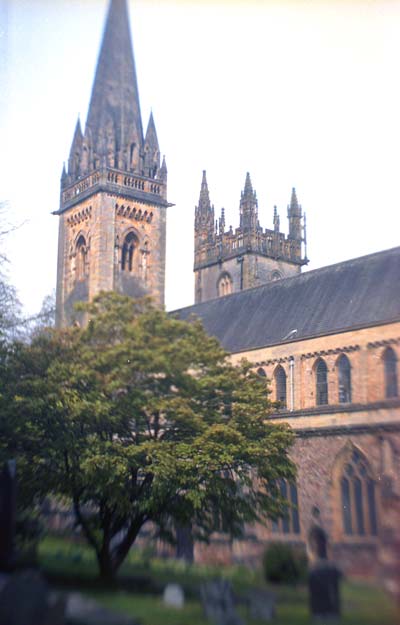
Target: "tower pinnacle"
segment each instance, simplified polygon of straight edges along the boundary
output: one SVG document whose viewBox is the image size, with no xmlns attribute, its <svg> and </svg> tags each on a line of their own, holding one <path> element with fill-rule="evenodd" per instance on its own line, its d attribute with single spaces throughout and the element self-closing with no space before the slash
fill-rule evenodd
<svg viewBox="0 0 400 625">
<path fill-rule="evenodd" d="M 244 189 L 241 194 L 240 209 L 240 227 L 244 230 L 242 232 L 255 231 L 258 225 L 258 207 L 256 194 L 253 189 L 249 173 L 247 171 Z"/>
</svg>

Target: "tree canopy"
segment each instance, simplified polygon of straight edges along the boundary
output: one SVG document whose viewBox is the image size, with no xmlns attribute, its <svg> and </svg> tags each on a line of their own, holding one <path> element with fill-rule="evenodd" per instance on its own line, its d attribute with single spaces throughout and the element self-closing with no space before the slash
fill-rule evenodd
<svg viewBox="0 0 400 625">
<path fill-rule="evenodd" d="M 262 522 L 281 513 L 283 503 L 275 486 L 277 479 L 294 477 L 294 467 L 287 455 L 293 438 L 289 427 L 268 421 L 270 406 L 266 382 L 254 373 L 246 361 L 234 367 L 217 340 L 208 336 L 198 321 L 182 322 L 153 307 L 145 300 L 137 301 L 108 292 L 81 306 L 87 318 L 86 326 L 46 331 L 33 339 L 30 345 L 15 344 L 9 359 L 4 388 L 7 396 L 1 409 L 0 434 L 8 452 L 18 458 L 24 496 L 44 497 L 49 494 L 65 497 L 72 502 L 75 514 L 84 534 L 96 553 L 102 576 L 112 576 L 120 566 L 143 526 L 151 521 L 166 537 L 174 524 L 191 525 L 197 538 L 206 540 L 216 528 L 240 537 L 246 523 Z"/>
</svg>

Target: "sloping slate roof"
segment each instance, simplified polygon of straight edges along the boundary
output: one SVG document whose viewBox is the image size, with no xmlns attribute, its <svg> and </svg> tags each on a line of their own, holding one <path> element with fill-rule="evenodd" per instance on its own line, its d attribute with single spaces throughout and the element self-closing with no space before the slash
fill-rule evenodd
<svg viewBox="0 0 400 625">
<path fill-rule="evenodd" d="M 313 336 L 333 333 L 343 330 L 377 324 L 388 321 L 400 320 L 400 246 L 389 250 L 343 262 L 230 295 L 171 312 L 174 316 L 186 320 L 193 316 L 199 317 L 208 333 L 218 338 L 225 349 L 232 353 Z"/>
</svg>

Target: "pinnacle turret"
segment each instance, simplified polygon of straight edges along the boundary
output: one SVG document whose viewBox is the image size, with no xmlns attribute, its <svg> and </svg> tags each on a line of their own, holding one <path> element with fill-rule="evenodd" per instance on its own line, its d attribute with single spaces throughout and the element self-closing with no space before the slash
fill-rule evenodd
<svg viewBox="0 0 400 625">
<path fill-rule="evenodd" d="M 160 154 L 158 140 L 153 115 L 151 111 L 145 139 L 144 146 L 144 175 L 150 177 L 155 178 L 160 167 Z"/>
<path fill-rule="evenodd" d="M 258 228 L 258 206 L 256 194 L 253 190 L 249 172 L 246 176 L 244 189 L 241 194 L 240 209 L 240 226 L 243 232 L 254 231 Z"/>
<path fill-rule="evenodd" d="M 274 206 L 274 214 L 273 219 L 274 231 L 279 233 L 280 229 L 280 218 L 277 211 L 277 206 Z"/>
<path fill-rule="evenodd" d="M 212 240 L 215 234 L 215 230 L 214 207 L 211 205 L 206 175 L 206 171 L 204 169 L 203 173 L 200 192 L 199 201 L 198 205 L 195 210 L 195 238 L 204 242 L 204 240 Z"/>
<path fill-rule="evenodd" d="M 168 173 L 165 156 L 164 154 L 162 163 L 159 174 L 159 177 L 162 182 L 166 183 L 167 179 L 167 175 Z"/>
<path fill-rule="evenodd" d="M 294 239 L 301 241 L 302 239 L 302 211 L 301 207 L 298 202 L 295 188 L 293 186 L 290 203 L 288 206 L 289 234 L 289 238 Z"/>
<path fill-rule="evenodd" d="M 82 152 L 83 136 L 81 127 L 80 118 L 78 117 L 71 146 L 70 153 L 68 161 L 68 173 L 76 178 L 80 176 L 81 170 L 81 160 Z"/>
</svg>

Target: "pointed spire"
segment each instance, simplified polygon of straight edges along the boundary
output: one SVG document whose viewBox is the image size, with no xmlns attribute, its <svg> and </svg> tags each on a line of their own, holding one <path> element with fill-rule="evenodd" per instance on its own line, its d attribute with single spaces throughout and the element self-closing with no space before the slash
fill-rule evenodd
<svg viewBox="0 0 400 625">
<path fill-rule="evenodd" d="M 301 206 L 298 202 L 296 192 L 293 186 L 290 203 L 288 207 L 289 233 L 289 237 L 296 240 L 301 241 L 302 239 L 302 211 Z"/>
<path fill-rule="evenodd" d="M 206 175 L 206 170 L 203 170 L 202 180 L 201 185 L 199 200 L 199 210 L 202 212 L 208 212 L 211 207 L 208 187 Z"/>
<path fill-rule="evenodd" d="M 68 173 L 70 176 L 77 177 L 80 175 L 81 167 L 81 163 L 82 147 L 83 137 L 79 115 L 77 121 L 75 128 L 73 139 L 71 146 L 70 153 L 68 161 Z"/>
<path fill-rule="evenodd" d="M 144 146 L 144 175 L 154 178 L 157 176 L 160 165 L 160 156 L 158 140 L 153 115 L 153 113 L 151 112 L 147 128 Z"/>
<path fill-rule="evenodd" d="M 143 133 L 137 82 L 126 0 L 110 0 L 109 8 L 91 96 L 85 134 L 90 134 L 95 159 L 99 159 L 106 154 L 108 164 L 119 168 L 141 172 L 141 160 L 143 145 Z"/>
<path fill-rule="evenodd" d="M 245 181 L 244 194 L 244 195 L 248 195 L 253 193 L 253 189 L 249 172 L 247 172 Z"/>
<path fill-rule="evenodd" d="M 159 178 L 162 182 L 166 182 L 167 181 L 167 177 L 168 171 L 167 169 L 165 156 L 164 154 L 162 163 L 159 174 Z"/>
<path fill-rule="evenodd" d="M 258 226 L 258 206 L 256 194 L 253 189 L 249 173 L 247 171 L 244 189 L 241 194 L 240 209 L 240 227 L 244 233 L 252 230 L 256 230 Z"/>
<path fill-rule="evenodd" d="M 293 186 L 292 191 L 290 205 L 291 212 L 292 211 L 298 212 L 299 208 L 299 206 L 298 202 L 295 188 Z"/>
<path fill-rule="evenodd" d="M 204 169 L 203 172 L 201 186 L 198 206 L 196 207 L 195 214 L 195 230 L 201 230 L 208 233 L 208 237 L 213 238 L 214 234 L 214 207 L 211 205 L 206 175 L 206 171 Z"/>
</svg>

